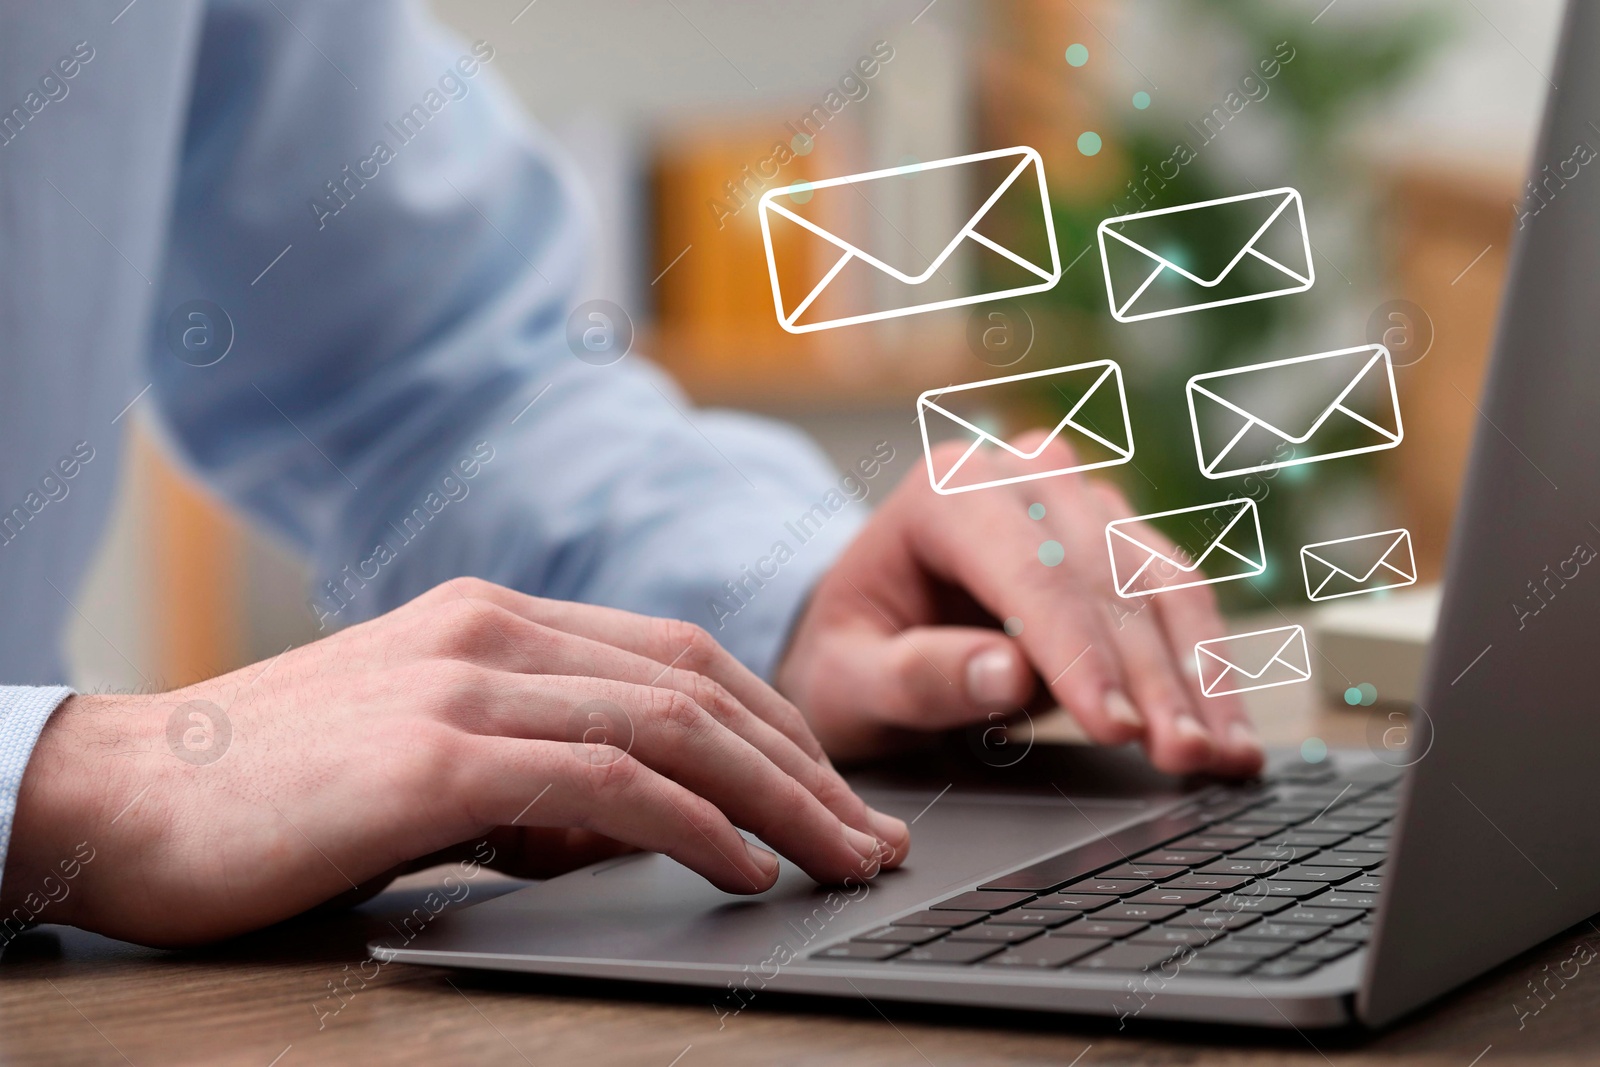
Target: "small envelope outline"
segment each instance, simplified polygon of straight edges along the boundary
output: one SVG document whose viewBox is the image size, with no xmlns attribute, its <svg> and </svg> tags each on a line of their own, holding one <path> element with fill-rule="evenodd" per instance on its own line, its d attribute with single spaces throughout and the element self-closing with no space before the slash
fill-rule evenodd
<svg viewBox="0 0 1600 1067">
<path fill-rule="evenodd" d="M 1101 221 L 1097 233 L 1111 313 L 1116 321 L 1128 323 L 1306 291 L 1315 284 L 1315 271 L 1301 194 L 1291 186 L 1147 211 L 1114 216 Z M 1281 203 L 1214 277 L 1203 278 L 1126 235 L 1122 230 L 1130 224 L 1158 217 L 1197 211 L 1245 201 L 1281 197 Z M 1209 289 L 1219 286 L 1245 258 L 1251 255 L 1277 269 L 1295 284 L 1288 287 L 1197 304 L 1130 314 L 1129 310 L 1166 269 L 1197 285 Z M 1119 302 L 1112 276 L 1105 243 L 1109 237 L 1150 258 L 1157 267 L 1127 299 Z M 1306 267 L 1304 275 L 1261 252 L 1255 246 L 1290 207 L 1295 209 Z"/>
<path fill-rule="evenodd" d="M 1127 599 L 1196 586 L 1258 576 L 1266 570 L 1266 555 L 1255 500 L 1248 498 L 1232 498 L 1228 500 L 1112 521 L 1104 528 L 1110 557 L 1114 588 L 1118 596 Z M 1176 515 L 1220 510 L 1232 508 L 1236 511 L 1223 528 L 1191 563 L 1184 563 L 1161 549 L 1146 545 L 1129 531 L 1129 527 Z M 1177 572 L 1190 575 L 1198 573 L 1208 558 L 1218 550 L 1235 557 L 1251 569 L 1246 571 L 1141 590 L 1130 591 L 1147 569 L 1158 560 L 1175 568 Z M 1223 543 L 1227 537 L 1248 516 L 1253 524 L 1256 550 L 1253 558 L 1235 552 Z M 1117 566 L 1116 544 L 1120 540 L 1147 554 L 1146 560 L 1124 579 Z"/>
<path fill-rule="evenodd" d="M 1404 440 L 1404 431 L 1390 351 L 1383 344 L 1372 344 L 1195 375 L 1187 382 L 1186 395 L 1197 458 L 1202 476 L 1214 480 L 1395 448 Z M 1362 367 L 1319 414 L 1306 432 L 1296 435 L 1220 396 L 1201 383 L 1287 366 L 1359 354 L 1370 355 Z M 1303 444 L 1310 439 L 1338 412 L 1370 428 L 1378 436 L 1379 443 L 1329 453 L 1295 457 L 1285 460 L 1246 467 L 1219 469 L 1228 453 L 1252 426 L 1258 426 L 1290 444 Z M 1342 404 L 1379 364 L 1386 375 L 1388 394 L 1395 429 L 1391 431 Z M 1247 422 L 1230 441 L 1208 460 L 1201 437 L 1201 418 L 1196 403 L 1197 396 L 1221 406 L 1244 418 Z"/>
<path fill-rule="evenodd" d="M 1214 697 L 1245 692 L 1306 681 L 1311 677 L 1309 651 L 1303 627 L 1292 625 L 1197 642 L 1194 648 L 1197 670 L 1201 680 L 1203 696 Z M 1276 644 L 1274 653 L 1255 669 L 1234 662 L 1219 651 L 1225 646 L 1253 638 L 1267 638 L 1273 635 L 1282 635 L 1282 641 Z M 1285 677 L 1274 680 L 1261 681 L 1275 665 Z M 1238 684 L 1226 689 L 1222 684 L 1231 676 L 1241 677 L 1247 684 Z M 1274 647 L 1269 640 L 1261 647 Z"/>
<path fill-rule="evenodd" d="M 776 314 L 780 327 L 790 333 L 799 334 L 978 303 L 1048 290 L 1059 282 L 1062 269 L 1041 155 L 1029 146 L 1019 146 L 809 182 L 805 186 L 812 191 L 1016 156 L 1020 161 L 924 270 L 914 274 L 906 273 L 785 207 L 778 198 L 789 193 L 790 187 L 770 188 L 759 200 L 758 209 Z M 852 259 L 858 259 L 906 285 L 922 285 L 935 276 L 940 266 L 969 238 L 1041 278 L 1039 283 L 992 292 L 971 294 L 914 305 L 804 324 L 797 321 Z M 1037 180 L 1051 265 L 1046 269 L 974 230 L 994 205 L 1031 168 Z M 770 215 L 780 215 L 838 248 L 844 253 L 810 292 L 790 312 L 785 309 L 771 231 Z"/>
<path fill-rule="evenodd" d="M 1401 528 L 1305 545 L 1299 550 L 1308 600 L 1316 602 L 1414 585 L 1418 579 L 1411 536 L 1408 530 Z M 1315 550 L 1324 550 L 1335 545 L 1350 544 L 1370 540 L 1382 549 L 1376 553 L 1374 561 L 1365 573 L 1357 574 L 1326 559 Z M 1337 576 L 1343 576 L 1360 588 L 1324 595 L 1321 591 Z M 1368 584 L 1381 569 L 1391 572 L 1399 578 L 1383 584 Z M 1313 561 L 1327 569 L 1326 576 L 1312 589 Z M 1404 548 L 1404 565 L 1390 561 Z"/>
<path fill-rule="evenodd" d="M 1125 389 L 1119 365 L 1111 360 L 1098 360 L 1070 366 L 1048 369 L 926 391 L 917 398 L 917 414 L 931 486 L 937 494 L 946 495 L 1118 465 L 1130 461 L 1135 454 Z M 985 389 L 1022 381 L 1098 370 L 1100 374 L 1039 445 L 1031 450 L 1022 450 L 994 433 L 951 411 L 938 401 L 952 394 Z M 1112 452 L 1115 458 L 971 484 L 951 485 L 951 481 L 981 445 L 989 442 L 1021 460 L 1035 460 L 1069 428 L 1093 440 Z M 974 435 L 972 444 L 964 455 L 942 475 L 935 469 L 926 416 L 934 412 L 956 423 Z M 1119 401 L 1125 447 L 1114 443 L 1076 420 L 1080 410 L 1104 388 L 1113 382 Z"/>
</svg>

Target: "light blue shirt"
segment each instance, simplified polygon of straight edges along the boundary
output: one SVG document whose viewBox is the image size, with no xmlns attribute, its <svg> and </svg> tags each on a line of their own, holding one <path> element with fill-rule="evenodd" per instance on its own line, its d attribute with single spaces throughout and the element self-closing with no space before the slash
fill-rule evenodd
<svg viewBox="0 0 1600 1067">
<path fill-rule="evenodd" d="M 577 292 L 588 231 L 566 167 L 497 83 L 495 44 L 451 40 L 415 6 L 371 0 L 56 0 L 48 4 L 6 4 L 0 15 L 0 602 L 5 603 L 0 696 L 0 844 L 8 842 L 19 782 L 39 730 L 63 697 L 60 635 L 108 512 L 131 406 L 153 417 L 177 456 L 226 498 L 305 552 L 319 577 L 313 608 L 330 627 L 382 613 L 451 576 L 474 575 L 542 595 L 700 622 L 754 670 L 769 676 L 804 597 L 859 525 L 864 507 L 823 507 L 839 477 L 798 433 L 745 415 L 695 412 L 668 379 L 635 354 L 606 367 L 576 359 L 566 340 L 568 314 L 591 294 Z M 236 339 L 221 362 L 176 357 L 166 335 L 174 310 L 197 299 L 225 308 Z M 787 524 L 814 515 L 802 544 Z"/>
</svg>

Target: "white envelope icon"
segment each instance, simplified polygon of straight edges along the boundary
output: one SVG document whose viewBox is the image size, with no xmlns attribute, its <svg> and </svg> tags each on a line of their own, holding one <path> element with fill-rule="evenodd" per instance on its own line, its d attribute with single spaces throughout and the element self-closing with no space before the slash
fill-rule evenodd
<svg viewBox="0 0 1600 1067">
<path fill-rule="evenodd" d="M 1061 267 L 1041 157 L 1032 147 L 1016 147 L 903 166 L 769 190 L 759 200 L 759 214 L 777 318 L 784 331 L 799 334 L 1049 290 L 1060 280 Z M 913 192 L 918 182 L 939 188 L 926 199 L 938 201 L 959 178 L 995 183 L 976 188 L 982 205 L 951 232 L 936 234 L 937 252 L 929 261 L 871 199 L 876 193 L 913 206 L 919 203 Z M 1042 212 L 1042 229 L 1031 234 L 1030 249 L 1023 254 L 980 230 L 993 207 L 1004 198 L 1027 198 L 1029 210 Z M 1005 276 L 1005 284 L 965 287 L 944 267 L 958 252 L 982 261 L 989 277 Z M 834 293 L 848 306 L 843 314 L 813 313 L 813 307 Z"/>
<path fill-rule="evenodd" d="M 1309 651 L 1303 628 L 1299 624 L 1199 642 L 1194 649 L 1202 692 L 1206 697 L 1215 697 L 1307 681 L 1311 676 Z"/>
<path fill-rule="evenodd" d="M 1188 380 L 1186 393 L 1200 470 L 1206 478 L 1217 479 L 1395 448 L 1403 441 L 1403 428 L 1390 353 L 1383 345 L 1370 345 L 1197 375 Z"/>
<path fill-rule="evenodd" d="M 1257 576 L 1265 572 L 1266 558 L 1256 503 L 1245 497 L 1113 521 L 1105 529 L 1116 595 L 1129 599 L 1173 590 Z M 1168 549 L 1163 541 L 1153 546 L 1149 534 L 1139 527 L 1156 519 L 1185 517 L 1178 551 Z M 1209 564 L 1214 573 L 1208 578 L 1202 568 Z"/>
<path fill-rule="evenodd" d="M 1111 360 L 1101 360 L 927 391 L 918 397 L 917 412 L 932 489 L 944 495 L 1096 469 L 1128 462 L 1134 453 L 1125 391 L 1119 366 Z M 1054 392 L 1069 406 L 1067 412 L 1041 444 L 1024 451 L 985 425 L 985 412 L 1010 407 L 1014 399 L 1030 400 Z M 929 434 L 930 420 L 949 428 L 953 424 L 971 444 L 952 462 L 937 465 Z M 1059 437 L 1074 447 L 1078 462 L 1062 467 L 1054 454 L 1041 460 L 1050 444 Z M 985 450 L 1009 457 L 998 472 L 994 466 L 985 467 L 983 475 L 963 473 L 980 465 L 968 462 Z"/>
<path fill-rule="evenodd" d="M 1408 530 L 1396 529 L 1306 545 L 1299 551 L 1308 600 L 1321 601 L 1408 586 L 1418 581 L 1411 537 Z"/>
<path fill-rule="evenodd" d="M 1297 191 L 1288 187 L 1114 217 L 1099 223 L 1098 236 L 1112 317 L 1126 323 L 1302 292 L 1312 287 L 1315 277 L 1302 199 Z M 1243 244 L 1219 245 L 1214 232 L 1220 228 L 1251 234 Z"/>
</svg>

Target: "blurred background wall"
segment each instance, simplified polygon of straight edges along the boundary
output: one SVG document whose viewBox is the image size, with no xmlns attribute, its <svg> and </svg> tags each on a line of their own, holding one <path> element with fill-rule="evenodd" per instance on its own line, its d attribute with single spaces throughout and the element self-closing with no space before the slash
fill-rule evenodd
<svg viewBox="0 0 1600 1067">
<path fill-rule="evenodd" d="M 1514 219 L 1552 61 L 1560 5 L 1554 0 L 997 0 L 822 0 L 806 4 L 712 0 L 433 0 L 440 18 L 465 37 L 493 42 L 498 73 L 569 150 L 586 181 L 598 232 L 585 294 L 622 304 L 642 331 L 638 349 L 665 364 L 700 403 L 741 406 L 801 423 L 843 462 L 885 437 L 907 458 L 919 454 L 913 399 L 924 389 L 995 376 L 995 354 L 969 342 L 965 309 L 794 338 L 775 325 L 754 204 L 762 188 L 1021 143 L 1044 156 L 1067 275 L 1056 291 L 1022 299 L 1035 339 L 1017 372 L 1112 355 L 1124 362 L 1134 392 L 1176 392 L 1193 370 L 1383 340 L 1396 350 L 1407 423 L 1406 445 L 1374 462 L 1286 477 L 1278 521 L 1289 528 L 1355 532 L 1382 518 L 1412 527 L 1425 575 L 1438 572 Z M 176 473 L 137 423 L 118 510 L 66 641 L 80 687 L 173 686 L 275 653 L 313 636 L 304 567 Z M 1308 295 L 1257 304 L 1258 314 L 1180 317 L 1152 329 L 1109 331 L 1092 230 L 1151 162 L 1170 156 L 1173 137 L 1198 142 L 1197 127 L 1283 41 L 1294 56 L 1199 152 L 1169 203 L 1293 183 L 1306 194 L 1319 281 Z M 937 234 L 948 213 L 938 207 L 886 221 L 918 236 Z M 1155 441 L 1171 439 L 1175 426 L 1156 422 Z"/>
</svg>

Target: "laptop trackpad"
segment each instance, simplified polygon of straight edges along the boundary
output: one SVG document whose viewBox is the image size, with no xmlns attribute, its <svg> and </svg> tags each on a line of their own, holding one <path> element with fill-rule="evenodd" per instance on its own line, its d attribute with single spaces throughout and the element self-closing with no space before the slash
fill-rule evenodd
<svg viewBox="0 0 1600 1067">
<path fill-rule="evenodd" d="M 637 854 L 568 874 L 441 918 L 404 948 L 410 950 L 609 960 L 739 964 L 766 959 L 781 940 L 800 952 L 882 924 L 884 920 L 1020 865 L 1086 842 L 1142 819 L 1174 800 L 1099 799 L 1004 795 L 953 789 L 929 806 L 930 792 L 864 789 L 863 796 L 876 807 L 915 823 L 912 852 L 905 866 L 859 886 L 819 887 L 786 860 L 775 888 L 755 897 L 724 894 L 678 863 L 656 854 Z"/>
</svg>

